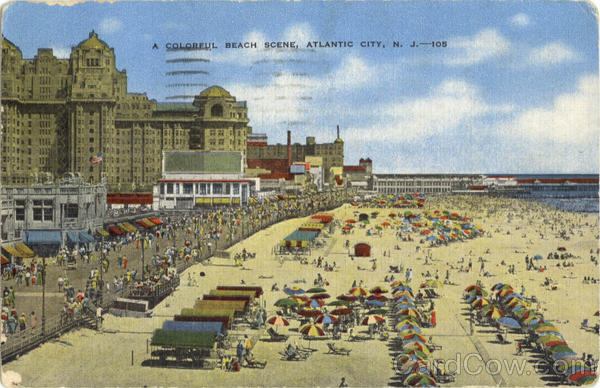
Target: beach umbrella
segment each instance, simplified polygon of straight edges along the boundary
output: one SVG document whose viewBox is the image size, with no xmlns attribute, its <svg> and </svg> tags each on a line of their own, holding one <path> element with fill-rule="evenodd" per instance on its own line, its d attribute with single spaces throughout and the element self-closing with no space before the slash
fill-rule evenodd
<svg viewBox="0 0 600 388">
<path fill-rule="evenodd" d="M 394 298 L 395 300 L 403 296 L 407 296 L 413 298 L 414 298 L 414 296 L 411 291 L 405 290 L 406 291 L 401 291 L 394 293 Z"/>
<path fill-rule="evenodd" d="M 411 323 L 400 323 L 396 325 L 396 330 L 402 332 L 409 333 L 414 332 L 421 333 L 421 329 L 417 324 Z"/>
<path fill-rule="evenodd" d="M 480 298 L 471 303 L 471 306 L 477 308 L 481 308 L 488 304 L 489 304 L 489 300 L 485 298 Z"/>
<path fill-rule="evenodd" d="M 313 299 L 305 303 L 307 307 L 317 308 L 322 307 L 325 303 L 320 299 Z"/>
<path fill-rule="evenodd" d="M 495 291 L 506 290 L 513 290 L 513 287 L 508 284 L 502 284 L 501 286 L 497 287 L 496 287 Z"/>
<path fill-rule="evenodd" d="M 428 355 L 423 352 L 416 349 L 404 349 L 400 354 L 399 356 L 401 357 L 405 355 L 411 356 L 412 355 L 416 356 L 424 360 L 428 358 Z"/>
<path fill-rule="evenodd" d="M 374 300 L 368 300 L 365 304 L 369 306 L 380 307 L 381 307 L 385 306 L 385 302 L 384 302 L 380 300 L 372 299 Z"/>
<path fill-rule="evenodd" d="M 395 288 L 401 286 L 405 286 L 405 283 L 401 281 L 397 281 L 393 282 L 390 286 L 391 288 Z"/>
<path fill-rule="evenodd" d="M 402 347 L 404 348 L 402 349 L 413 349 L 418 350 L 428 355 L 432 354 L 431 353 L 431 350 L 425 344 L 418 342 L 410 342 L 408 343 L 403 343 Z"/>
<path fill-rule="evenodd" d="M 548 335 L 553 335 L 558 337 L 562 339 L 563 342 L 565 340 L 563 335 L 560 333 L 556 331 L 543 331 L 545 332 L 541 332 L 537 333 L 540 337 Z"/>
<path fill-rule="evenodd" d="M 565 353 L 574 352 L 568 345 L 564 345 L 560 344 L 561 345 L 556 345 L 552 347 L 548 348 L 551 353 Z"/>
<path fill-rule="evenodd" d="M 371 289 L 370 292 L 374 294 L 380 294 L 387 293 L 389 290 L 387 288 L 380 286 L 376 286 Z"/>
<path fill-rule="evenodd" d="M 555 366 L 558 372 L 564 373 L 570 369 L 574 369 L 581 370 L 588 368 L 588 367 L 583 360 L 579 359 L 575 360 L 563 362 L 557 363 L 556 364 Z"/>
<path fill-rule="evenodd" d="M 319 316 L 323 314 L 322 312 L 316 309 L 312 308 L 306 308 L 298 312 L 298 314 L 307 317 L 315 317 Z"/>
<path fill-rule="evenodd" d="M 436 241 L 437 239 L 438 238 L 434 236 L 430 236 L 426 238 L 426 241 Z"/>
<path fill-rule="evenodd" d="M 579 385 L 585 385 L 590 383 L 596 380 L 597 375 L 593 372 L 588 370 L 583 370 L 585 371 L 579 371 L 572 374 L 568 376 L 568 379 L 574 382 Z"/>
<path fill-rule="evenodd" d="M 547 323 L 543 323 L 539 325 L 538 325 L 534 328 L 533 328 L 535 332 L 539 333 L 543 332 L 552 331 L 558 332 L 558 330 L 554 325 Z"/>
<path fill-rule="evenodd" d="M 267 320 L 268 323 L 274 326 L 289 326 L 289 322 L 285 319 L 283 317 L 277 316 L 273 316 Z"/>
<path fill-rule="evenodd" d="M 321 293 L 319 294 L 315 294 L 310 297 L 310 299 L 326 299 L 330 298 L 330 295 L 326 293 Z"/>
<path fill-rule="evenodd" d="M 290 296 L 289 298 L 296 301 L 297 304 L 300 305 L 304 304 L 310 300 L 307 297 L 299 295 L 293 295 L 295 296 Z"/>
<path fill-rule="evenodd" d="M 329 306 L 348 306 L 350 303 L 350 301 L 342 300 L 336 300 L 326 304 Z"/>
<path fill-rule="evenodd" d="M 517 298 L 522 300 L 524 299 L 522 295 L 514 292 L 504 296 L 504 300 L 507 301 L 508 301 L 513 298 Z"/>
<path fill-rule="evenodd" d="M 416 309 L 416 307 L 414 304 L 410 303 L 403 303 L 399 304 L 396 304 L 394 307 L 394 309 L 398 310 L 406 308 Z"/>
<path fill-rule="evenodd" d="M 541 316 L 533 314 L 531 314 L 530 316 L 523 321 L 527 326 L 531 326 L 537 323 L 544 318 L 541 317 Z"/>
<path fill-rule="evenodd" d="M 425 368 L 427 367 L 427 363 L 425 361 L 421 360 L 415 360 L 413 361 L 407 362 L 403 364 L 400 367 L 402 375 L 403 374 L 409 374 L 422 373 L 429 374 L 429 371 Z"/>
<path fill-rule="evenodd" d="M 354 295 L 341 295 L 336 298 L 339 300 L 351 302 L 357 301 L 358 299 L 358 297 Z"/>
<path fill-rule="evenodd" d="M 353 229 L 349 226 L 345 226 L 341 229 L 346 230 L 350 230 Z"/>
<path fill-rule="evenodd" d="M 425 357 L 414 354 L 405 353 L 398 357 L 398 359 L 399 363 L 403 365 L 409 363 L 411 363 L 419 361 L 423 361 L 427 358 L 426 354 Z"/>
<path fill-rule="evenodd" d="M 483 296 L 479 295 L 469 295 L 471 296 L 466 296 L 466 302 L 470 304 L 474 301 L 474 300 L 483 298 Z"/>
<path fill-rule="evenodd" d="M 330 314 L 335 315 L 346 315 L 354 313 L 352 312 L 354 311 L 348 308 L 339 308 L 330 312 Z"/>
<path fill-rule="evenodd" d="M 558 345 L 569 345 L 564 341 L 551 341 L 544 344 L 547 348 L 551 348 Z"/>
<path fill-rule="evenodd" d="M 395 296 L 396 296 L 401 292 L 408 292 L 411 297 L 413 292 L 411 287 L 402 285 L 396 287 L 392 290 L 394 295 Z"/>
<path fill-rule="evenodd" d="M 327 291 L 323 288 L 318 287 L 316 288 L 312 288 L 306 291 L 308 293 L 323 293 Z"/>
<path fill-rule="evenodd" d="M 410 304 L 414 304 L 414 300 L 411 298 L 407 296 L 402 296 L 397 299 L 394 300 L 394 303 L 397 304 L 403 304 L 405 303 Z"/>
<path fill-rule="evenodd" d="M 554 360 L 562 360 L 574 358 L 577 358 L 577 353 L 573 352 L 560 352 L 558 353 L 552 353 L 551 355 Z"/>
<path fill-rule="evenodd" d="M 310 346 L 310 338 L 313 337 L 321 337 L 325 336 L 323 329 L 316 325 L 311 323 L 303 325 L 299 328 L 299 332 L 304 335 L 304 336 L 309 337 L 309 348 Z"/>
<path fill-rule="evenodd" d="M 524 308 L 524 306 L 520 304 L 518 304 L 513 308 L 512 308 L 511 312 L 515 312 L 519 310 Z"/>
<path fill-rule="evenodd" d="M 392 218 L 397 216 L 397 214 L 395 213 L 391 213 L 387 215 L 390 217 L 392 217 Z"/>
<path fill-rule="evenodd" d="M 493 319 L 498 319 L 502 317 L 503 315 L 503 314 L 499 309 L 495 308 L 491 309 L 485 314 L 485 315 Z"/>
<path fill-rule="evenodd" d="M 294 307 L 298 305 L 296 301 L 294 299 L 288 298 L 284 298 L 277 301 L 276 301 L 274 305 L 278 307 Z"/>
<path fill-rule="evenodd" d="M 522 326 L 514 319 L 509 317 L 503 316 L 498 319 L 498 322 L 502 325 L 507 327 L 519 329 Z"/>
<path fill-rule="evenodd" d="M 403 315 L 405 316 L 414 317 L 420 319 L 421 315 L 420 314 L 417 310 L 409 308 L 405 308 L 395 312 L 399 315 Z"/>
<path fill-rule="evenodd" d="M 499 310 L 498 309 L 495 305 L 491 304 L 489 304 L 485 306 L 481 309 L 481 313 L 484 314 L 486 314 L 486 316 L 489 311 Z"/>
<path fill-rule="evenodd" d="M 377 315 L 369 315 L 362 320 L 362 325 L 368 325 L 380 323 L 385 321 L 385 318 L 382 317 Z"/>
<path fill-rule="evenodd" d="M 486 298 L 489 294 L 487 291 L 479 288 L 475 288 L 469 291 L 468 291 L 467 295 L 479 295 L 486 296 Z"/>
<path fill-rule="evenodd" d="M 297 295 L 305 293 L 305 291 L 297 287 L 286 287 L 285 289 L 284 287 L 284 292 L 289 295 Z"/>
<path fill-rule="evenodd" d="M 533 256 L 533 259 L 538 260 L 544 259 L 543 258 L 543 256 L 539 254 L 535 254 L 537 255 Z"/>
<path fill-rule="evenodd" d="M 345 220 L 345 223 L 356 223 L 356 220 L 354 219 L 349 219 Z"/>
<path fill-rule="evenodd" d="M 349 292 L 349 294 L 356 296 L 365 296 L 369 294 L 369 291 L 364 288 L 360 287 L 354 287 L 356 288 L 352 288 Z"/>
<path fill-rule="evenodd" d="M 545 335 L 540 337 L 535 341 L 541 344 L 544 344 L 551 341 L 563 341 L 563 338 L 561 338 L 555 335 Z"/>
<path fill-rule="evenodd" d="M 425 343 L 427 342 L 427 339 L 421 335 L 416 333 L 414 334 L 408 334 L 400 337 L 404 341 L 409 341 L 416 340 L 420 342 Z"/>
<path fill-rule="evenodd" d="M 596 312 L 595 311 L 594 316 L 600 316 L 600 310 Z"/>
<path fill-rule="evenodd" d="M 510 289 L 501 289 L 497 294 L 503 297 L 509 295 L 514 292 L 512 288 L 508 288 Z"/>
<path fill-rule="evenodd" d="M 326 314 L 319 316 L 316 321 L 316 323 L 323 324 L 330 324 L 337 323 L 339 322 L 339 318 L 329 314 Z"/>
<path fill-rule="evenodd" d="M 388 298 L 381 294 L 372 294 L 366 299 L 371 300 L 378 300 L 384 302 L 388 300 Z"/>
</svg>

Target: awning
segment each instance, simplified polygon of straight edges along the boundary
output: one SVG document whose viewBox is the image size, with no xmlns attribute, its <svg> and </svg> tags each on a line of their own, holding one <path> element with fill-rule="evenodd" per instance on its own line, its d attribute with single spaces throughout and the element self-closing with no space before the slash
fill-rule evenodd
<svg viewBox="0 0 600 388">
<path fill-rule="evenodd" d="M 153 218 L 149 218 L 150 221 L 157 225 L 162 225 L 163 223 L 160 219 L 152 217 Z"/>
<path fill-rule="evenodd" d="M 97 233 L 101 235 L 101 236 L 108 237 L 110 236 L 109 232 L 108 232 L 104 229 L 99 229 L 98 228 Z"/>
<path fill-rule="evenodd" d="M 108 230 L 111 234 L 116 235 L 122 235 L 123 233 L 118 227 L 114 225 L 110 225 L 108 228 Z"/>
<path fill-rule="evenodd" d="M 156 225 L 149 220 L 150 219 L 143 219 L 136 221 L 137 224 L 145 228 L 145 229 L 149 229 L 155 226 Z"/>
<path fill-rule="evenodd" d="M 4 255 L 0 255 L 1 259 L 1 263 L 2 265 L 9 264 L 10 262 Z"/>
<path fill-rule="evenodd" d="M 72 244 L 76 244 L 80 242 L 79 237 L 80 236 L 76 233 L 78 232 L 72 232 L 68 231 L 67 234 L 67 241 Z"/>
<path fill-rule="evenodd" d="M 85 232 L 80 232 L 79 234 L 80 242 L 85 243 L 91 243 L 95 241 L 93 237 L 92 236 Z"/>
<path fill-rule="evenodd" d="M 15 257 L 21 257 L 21 253 L 12 246 L 2 246 L 3 251 L 4 250 L 11 255 Z"/>
<path fill-rule="evenodd" d="M 124 222 L 118 226 L 121 227 L 128 233 L 136 233 L 138 230 L 131 224 L 127 222 Z"/>
<path fill-rule="evenodd" d="M 61 231 L 51 230 L 38 230 L 36 231 L 25 231 L 23 240 L 28 244 L 53 245 L 62 245 L 62 235 Z M 21 250 L 20 249 L 17 243 L 17 249 Z"/>
</svg>

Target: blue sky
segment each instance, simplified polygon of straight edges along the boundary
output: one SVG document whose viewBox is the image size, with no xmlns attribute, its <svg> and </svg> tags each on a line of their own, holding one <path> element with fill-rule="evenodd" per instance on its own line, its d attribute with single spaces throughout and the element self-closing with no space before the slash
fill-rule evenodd
<svg viewBox="0 0 600 388">
<path fill-rule="evenodd" d="M 598 96 L 598 34 L 595 8 L 584 2 L 539 1 L 459 2 L 396 2 L 150 2 L 86 3 L 69 7 L 16 2 L 6 9 L 2 22 L 3 34 L 20 47 L 26 57 L 34 57 L 38 47 L 52 47 L 58 56 L 67 57 L 72 46 L 85 39 L 92 28 L 115 50 L 118 68 L 127 70 L 130 92 L 144 92 L 161 102 L 171 95 L 196 95 L 207 85 L 222 85 L 240 100 L 248 101 L 249 117 L 255 133 L 268 133 L 270 143 L 285 142 L 285 130 L 292 130 L 294 142 L 304 142 L 306 136 L 316 136 L 318 142 L 333 141 L 337 124 L 346 145 L 345 164 L 357 164 L 359 157 L 372 157 L 375 172 L 558 172 L 598 173 L 598 136 L 600 126 Z M 193 52 L 166 52 L 166 42 L 215 42 L 219 49 Z M 306 50 L 306 41 L 354 41 L 354 47 Z M 263 50 L 263 41 L 296 41 L 301 49 Z M 225 42 L 257 41 L 259 49 L 225 49 Z M 407 47 L 412 42 L 447 41 L 447 48 Z M 169 70 L 202 70 L 210 74 L 167 76 Z M 185 57 L 204 59 L 210 62 L 166 63 L 167 59 Z M 385 48 L 361 48 L 360 41 L 381 41 Z M 193 87 L 166 87 L 171 84 L 201 84 Z M 401 41 L 403 48 L 392 48 L 392 41 Z M 153 42 L 161 49 L 152 50 Z"/>
</svg>

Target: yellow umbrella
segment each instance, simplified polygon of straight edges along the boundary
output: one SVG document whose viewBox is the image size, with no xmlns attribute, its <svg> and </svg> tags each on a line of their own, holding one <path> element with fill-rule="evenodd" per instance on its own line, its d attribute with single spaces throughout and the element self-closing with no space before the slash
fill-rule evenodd
<svg viewBox="0 0 600 388">
<path fill-rule="evenodd" d="M 443 283 L 441 281 L 433 279 L 429 280 L 424 283 L 429 287 L 434 288 L 441 288 L 443 287 Z"/>
</svg>

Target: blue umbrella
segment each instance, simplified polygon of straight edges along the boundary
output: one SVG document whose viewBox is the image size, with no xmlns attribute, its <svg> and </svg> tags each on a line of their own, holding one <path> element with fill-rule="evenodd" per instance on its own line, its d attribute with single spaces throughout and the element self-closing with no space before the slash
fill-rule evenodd
<svg viewBox="0 0 600 388">
<path fill-rule="evenodd" d="M 407 296 L 404 296 L 400 298 L 395 302 L 396 304 L 404 302 L 405 303 L 407 303 L 414 304 L 414 300 Z"/>
<path fill-rule="evenodd" d="M 538 260 L 543 259 L 543 256 L 538 254 L 534 256 L 533 259 Z"/>
<path fill-rule="evenodd" d="M 539 321 L 539 319 L 537 318 L 535 318 L 531 320 L 529 324 L 529 326 L 532 326 L 538 323 Z"/>
<path fill-rule="evenodd" d="M 462 227 L 464 229 L 471 229 L 473 228 L 471 224 L 463 224 Z"/>
<path fill-rule="evenodd" d="M 404 232 L 411 230 L 406 226 L 403 226 L 401 229 L 402 231 L 406 231 Z"/>
<path fill-rule="evenodd" d="M 335 323 L 334 321 L 328 313 L 327 315 L 325 315 L 321 321 L 322 324 L 331 324 Z"/>
<path fill-rule="evenodd" d="M 513 328 L 517 328 L 517 329 L 521 328 L 521 325 L 514 319 L 509 317 L 503 316 L 505 317 L 500 317 L 497 321 L 502 325 Z"/>
<path fill-rule="evenodd" d="M 417 307 L 413 304 L 405 304 L 407 303 L 399 305 L 394 306 L 394 310 L 399 310 L 405 308 L 417 309 L 415 308 Z"/>
<path fill-rule="evenodd" d="M 480 295 L 471 295 L 467 300 L 468 303 L 472 303 L 475 299 L 480 299 L 483 297 Z"/>
<path fill-rule="evenodd" d="M 317 300 L 316 299 L 312 299 L 309 305 L 309 306 L 315 308 L 320 308 L 321 306 Z"/>
<path fill-rule="evenodd" d="M 397 330 L 400 331 L 400 332 L 408 329 L 413 330 L 419 333 L 421 333 L 421 329 L 417 326 L 409 324 L 406 324 Z"/>
<path fill-rule="evenodd" d="M 522 300 L 524 299 L 522 295 L 512 292 L 514 293 L 509 294 L 504 297 L 504 300 L 507 301 L 512 298 L 515 297 L 516 297 Z"/>
<path fill-rule="evenodd" d="M 402 220 L 403 223 L 410 223 L 410 220 L 405 218 L 405 219 Z"/>
<path fill-rule="evenodd" d="M 524 305 L 518 305 L 516 306 L 510 311 L 515 312 L 525 307 L 522 306 Z"/>
<path fill-rule="evenodd" d="M 424 344 L 426 344 L 427 341 L 423 341 L 423 340 L 416 336 L 413 337 L 413 338 L 401 341 L 404 343 L 402 344 L 407 344 L 413 342 L 418 342 Z"/>
<path fill-rule="evenodd" d="M 558 353 L 552 354 L 552 357 L 556 360 L 558 360 L 566 357 L 570 357 L 577 356 L 577 354 L 573 352 L 561 352 L 563 353 Z"/>
<path fill-rule="evenodd" d="M 408 291 L 412 293 L 412 289 L 410 287 L 404 286 L 398 286 L 393 289 L 393 293 L 397 292 L 398 291 Z"/>
<path fill-rule="evenodd" d="M 564 341 L 564 336 L 561 334 L 557 332 L 551 331 L 544 331 L 546 332 L 541 332 L 536 334 L 540 337 L 547 335 L 554 335 L 559 337 L 563 339 Z"/>
<path fill-rule="evenodd" d="M 375 299 L 373 300 L 368 300 L 366 303 L 367 305 L 379 307 L 385 306 L 385 303 L 379 300 L 375 300 Z"/>
<path fill-rule="evenodd" d="M 295 295 L 304 294 L 305 292 L 304 290 L 300 289 L 298 289 L 284 288 L 284 292 L 289 295 Z"/>
<path fill-rule="evenodd" d="M 430 236 L 425 239 L 428 241 L 436 241 L 437 239 L 438 238 L 434 236 Z"/>
</svg>

